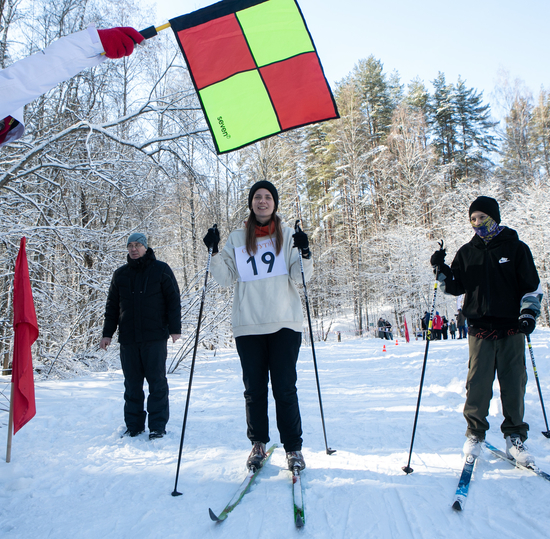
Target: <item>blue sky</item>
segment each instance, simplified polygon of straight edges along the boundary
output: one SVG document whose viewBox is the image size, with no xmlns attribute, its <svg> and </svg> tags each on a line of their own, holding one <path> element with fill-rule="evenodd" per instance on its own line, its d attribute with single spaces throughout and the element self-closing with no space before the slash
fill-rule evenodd
<svg viewBox="0 0 550 539">
<path fill-rule="evenodd" d="M 351 72 L 357 61 L 372 54 L 383 63 L 386 72 L 398 71 L 404 84 L 418 75 L 431 90 L 431 82 L 441 70 L 449 82 L 456 82 L 459 76 L 470 86 L 482 92 L 486 101 L 491 101 L 499 70 L 507 70 L 511 79 L 520 78 L 536 97 L 542 85 L 550 91 L 550 72 L 548 68 L 550 49 L 550 0 L 464 0 L 460 1 L 436 0 L 379 0 L 375 2 L 367 0 L 298 0 L 320 56 L 327 78 L 332 85 Z M 210 0 L 157 0 L 158 25 L 168 19 L 214 3 Z"/>
</svg>

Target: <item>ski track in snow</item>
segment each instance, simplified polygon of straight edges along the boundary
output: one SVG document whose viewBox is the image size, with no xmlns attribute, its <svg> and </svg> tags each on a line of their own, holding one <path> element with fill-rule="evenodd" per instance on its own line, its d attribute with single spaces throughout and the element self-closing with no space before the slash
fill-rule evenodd
<svg viewBox="0 0 550 539">
<path fill-rule="evenodd" d="M 461 452 L 466 425 L 462 415 L 467 367 L 467 342 L 462 340 L 431 342 L 411 465 L 415 472 L 407 476 L 401 469 L 407 463 L 425 346 L 424 341 L 398 342 L 367 338 L 315 344 L 328 442 L 337 452 L 329 457 L 325 450 L 311 350 L 305 345 L 300 353 L 298 389 L 304 430 L 304 455 L 308 466 L 303 475 L 306 527 L 297 531 L 293 522 L 291 480 L 275 425 L 274 404 L 270 396 L 271 439 L 280 445 L 250 491 L 224 523 L 214 524 L 208 516 L 208 508 L 221 512 L 244 477 L 248 452 L 240 364 L 235 350 L 221 350 L 196 364 L 178 486 L 182 496 L 172 497 L 189 371 L 169 376 L 171 417 L 165 438 L 149 442 L 147 432 L 134 439 L 122 438 L 123 380 L 121 371 L 97 373 L 79 379 L 36 381 L 37 416 L 13 437 L 12 463 L 0 462 L 0 537 L 7 539 L 200 538 L 230 539 L 243 538 L 278 539 L 292 537 L 323 539 L 396 538 L 403 539 L 485 537 L 540 539 L 548 537 L 550 483 L 528 472 L 517 470 L 486 452 L 477 461 L 464 511 L 458 514 L 450 508 L 463 464 Z M 527 444 L 542 469 L 550 473 L 550 442 L 540 434 L 545 428 L 531 363 L 527 354 L 528 389 L 526 397 L 526 421 L 532 426 Z M 537 329 L 532 339 L 543 395 L 550 404 L 550 330 Z M 497 381 L 489 417 L 491 428 L 487 439 L 503 450 L 505 444 L 499 429 L 502 420 Z M 5 445 L 7 436 L 6 419 L 0 430 Z"/>
</svg>

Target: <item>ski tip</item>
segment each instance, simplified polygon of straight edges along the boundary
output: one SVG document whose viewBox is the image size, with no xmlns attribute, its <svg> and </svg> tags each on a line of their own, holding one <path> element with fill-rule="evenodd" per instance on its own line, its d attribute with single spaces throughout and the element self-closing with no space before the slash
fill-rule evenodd
<svg viewBox="0 0 550 539">
<path fill-rule="evenodd" d="M 220 522 L 224 519 L 220 519 L 209 507 L 209 514 L 212 521 L 216 522 Z"/>
<path fill-rule="evenodd" d="M 452 508 L 457 511 L 462 511 L 462 507 L 461 503 L 457 500 L 453 503 Z"/>
<path fill-rule="evenodd" d="M 550 438 L 550 431 L 542 431 L 543 436 L 547 437 L 545 438 Z"/>
<path fill-rule="evenodd" d="M 414 470 L 409 466 L 405 466 L 401 468 L 407 475 L 413 472 Z"/>
<path fill-rule="evenodd" d="M 297 528 L 302 528 L 304 525 L 304 521 L 300 515 L 296 515 L 295 524 Z"/>
</svg>

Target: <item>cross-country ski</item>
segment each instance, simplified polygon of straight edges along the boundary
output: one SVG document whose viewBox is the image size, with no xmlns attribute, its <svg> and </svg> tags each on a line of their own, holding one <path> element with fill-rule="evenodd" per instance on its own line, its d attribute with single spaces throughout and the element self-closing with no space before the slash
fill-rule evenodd
<svg viewBox="0 0 550 539">
<path fill-rule="evenodd" d="M 304 505 L 302 483 L 301 474 L 299 468 L 295 467 L 292 471 L 292 490 L 294 510 L 294 520 L 297 528 L 301 528 L 304 526 L 305 522 Z"/>
<path fill-rule="evenodd" d="M 545 480 L 550 481 L 550 474 L 540 469 L 537 465 L 533 464 L 526 465 L 522 465 L 512 458 L 509 458 L 504 451 L 501 450 L 486 441 L 485 440 L 484 445 L 492 454 L 518 468 L 523 470 L 527 470 L 534 473 Z"/>
<path fill-rule="evenodd" d="M 209 514 L 211 519 L 216 522 L 220 522 L 224 521 L 235 507 L 240 503 L 242 499 L 247 493 L 257 477 L 259 475 L 263 468 L 270 458 L 273 452 L 277 446 L 274 444 L 267 451 L 267 455 L 263 460 L 260 467 L 249 470 L 245 478 L 229 502 L 219 515 L 216 515 L 209 507 Z"/>
<path fill-rule="evenodd" d="M 475 463 L 477 459 L 475 456 L 467 455 L 464 464 L 463 468 L 455 494 L 455 498 L 453 503 L 452 508 L 458 511 L 463 511 L 468 494 Z"/>
</svg>

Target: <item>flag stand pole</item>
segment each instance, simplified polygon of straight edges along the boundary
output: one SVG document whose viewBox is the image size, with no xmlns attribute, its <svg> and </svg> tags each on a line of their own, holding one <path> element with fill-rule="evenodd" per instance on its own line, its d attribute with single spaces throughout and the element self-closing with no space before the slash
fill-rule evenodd
<svg viewBox="0 0 550 539">
<path fill-rule="evenodd" d="M 10 463 L 11 459 L 12 436 L 13 430 L 13 405 L 14 385 L 11 381 L 10 402 L 9 414 L 8 431 L 7 445 L 6 458 L 6 463 Z"/>
</svg>

